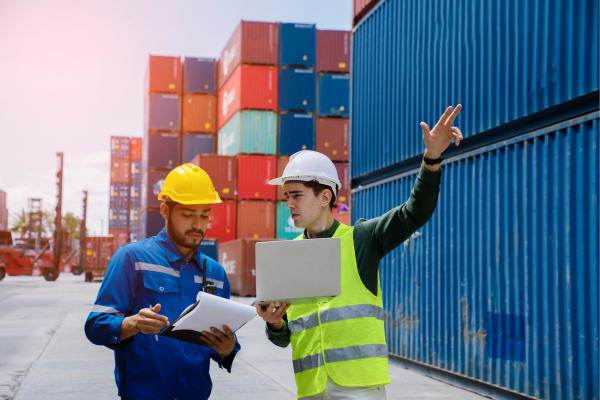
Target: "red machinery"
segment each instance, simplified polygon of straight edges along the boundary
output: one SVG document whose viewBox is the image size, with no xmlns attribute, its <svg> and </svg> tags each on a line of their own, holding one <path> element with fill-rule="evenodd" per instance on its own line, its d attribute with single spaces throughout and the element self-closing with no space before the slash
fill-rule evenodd
<svg viewBox="0 0 600 400">
<path fill-rule="evenodd" d="M 51 252 L 45 252 L 50 248 L 49 243 L 36 255 L 27 253 L 25 249 L 19 249 L 13 246 L 11 232 L 0 232 L 0 281 L 7 275 L 14 276 L 29 275 L 43 275 L 49 281 L 53 281 L 57 279 L 59 272 L 64 272 L 64 263 L 59 259 L 58 268 L 55 268 L 54 257 Z"/>
</svg>

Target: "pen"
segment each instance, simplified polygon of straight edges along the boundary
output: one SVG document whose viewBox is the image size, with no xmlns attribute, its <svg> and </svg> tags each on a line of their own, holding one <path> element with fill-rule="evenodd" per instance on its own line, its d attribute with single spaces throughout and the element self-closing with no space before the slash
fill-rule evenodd
<svg viewBox="0 0 600 400">
<path fill-rule="evenodd" d="M 155 338 L 158 343 L 158 336 L 159 335 L 155 334 Z M 151 304 L 149 304 L 149 307 L 152 312 L 153 308 L 151 305 Z"/>
</svg>

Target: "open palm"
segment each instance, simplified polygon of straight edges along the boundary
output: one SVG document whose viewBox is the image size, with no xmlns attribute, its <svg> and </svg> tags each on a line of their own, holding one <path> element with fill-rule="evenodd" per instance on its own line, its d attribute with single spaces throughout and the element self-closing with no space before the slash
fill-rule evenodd
<svg viewBox="0 0 600 400">
<path fill-rule="evenodd" d="M 456 146 L 458 146 L 463 138 L 461 131 L 456 127 L 451 127 L 462 107 L 459 103 L 454 109 L 454 112 L 452 106 L 448 107 L 435 126 L 430 130 L 428 125 L 424 122 L 419 123 L 423 130 L 423 137 L 429 158 L 438 158 L 448 147 L 454 138 Z"/>
</svg>

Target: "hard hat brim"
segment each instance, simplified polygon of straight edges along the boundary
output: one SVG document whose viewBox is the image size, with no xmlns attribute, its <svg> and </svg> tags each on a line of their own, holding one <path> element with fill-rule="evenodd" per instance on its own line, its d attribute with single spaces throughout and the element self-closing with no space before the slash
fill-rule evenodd
<svg viewBox="0 0 600 400">
<path fill-rule="evenodd" d="M 176 202 L 180 204 L 189 205 L 211 204 L 217 204 L 222 203 L 222 201 L 217 194 L 216 199 L 210 200 L 192 200 L 188 201 L 180 199 L 175 199 L 167 195 L 161 194 L 159 194 L 158 199 L 159 200 L 170 200 Z"/>
</svg>

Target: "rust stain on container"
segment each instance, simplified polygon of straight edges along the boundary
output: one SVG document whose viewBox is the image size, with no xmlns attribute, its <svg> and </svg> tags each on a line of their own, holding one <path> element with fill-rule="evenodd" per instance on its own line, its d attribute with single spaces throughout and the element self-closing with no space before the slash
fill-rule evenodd
<svg viewBox="0 0 600 400">
<path fill-rule="evenodd" d="M 240 201 L 238 204 L 237 215 L 238 213 L 237 230 L 237 239 L 248 238 L 275 238 L 275 203 L 270 201 L 250 201 Z"/>
<path fill-rule="evenodd" d="M 238 65 L 246 64 L 278 65 L 279 33 L 279 24 L 275 23 L 256 22 L 248 21 L 241 21 L 237 28 L 222 52 L 218 67 L 218 87 L 221 88 L 226 82 Z"/>
<path fill-rule="evenodd" d="M 185 133 L 216 133 L 216 96 L 201 94 L 188 94 L 183 96 L 182 109 L 182 128 Z"/>
<path fill-rule="evenodd" d="M 237 157 L 206 154 L 198 154 L 190 163 L 199 167 L 205 171 L 210 177 L 213 184 L 221 199 L 236 199 L 237 195 Z"/>
<path fill-rule="evenodd" d="M 345 118 L 318 118 L 316 124 L 316 151 L 326 155 L 333 161 L 349 162 L 349 119 Z"/>
</svg>

